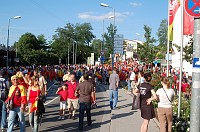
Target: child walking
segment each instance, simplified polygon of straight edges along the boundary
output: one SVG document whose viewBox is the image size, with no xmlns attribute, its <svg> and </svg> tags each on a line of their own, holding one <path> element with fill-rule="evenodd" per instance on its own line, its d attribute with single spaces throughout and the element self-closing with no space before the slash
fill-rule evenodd
<svg viewBox="0 0 200 132">
<path fill-rule="evenodd" d="M 65 115 L 64 117 L 65 114 L 66 104 L 68 96 L 68 85 L 67 84 L 63 84 L 62 87 L 58 88 L 57 92 L 55 93 L 60 95 L 60 108 L 59 115 L 60 115 L 58 119 L 61 120 L 61 119 L 65 119 Z"/>
</svg>

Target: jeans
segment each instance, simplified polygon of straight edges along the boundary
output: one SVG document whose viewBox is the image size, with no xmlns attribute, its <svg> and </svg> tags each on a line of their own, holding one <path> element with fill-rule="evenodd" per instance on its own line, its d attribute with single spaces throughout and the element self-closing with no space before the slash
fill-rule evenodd
<svg viewBox="0 0 200 132">
<path fill-rule="evenodd" d="M 117 90 L 112 90 L 110 89 L 109 93 L 110 107 L 111 109 L 115 109 L 117 105 L 118 99 L 118 90 L 116 89 Z"/>
<path fill-rule="evenodd" d="M 128 90 L 130 93 L 131 89 L 131 81 L 129 80 L 127 81 L 128 85 Z"/>
<path fill-rule="evenodd" d="M 126 80 L 122 80 L 122 84 L 123 86 L 121 87 L 125 87 L 127 84 Z"/>
<path fill-rule="evenodd" d="M 4 101 L 0 100 L 1 105 L 2 103 L 1 113 L 1 117 L 0 115 L 1 119 L 1 129 L 7 128 L 6 127 L 7 116 L 7 112 L 6 103 Z"/>
<path fill-rule="evenodd" d="M 13 109 L 9 111 L 8 123 L 8 127 L 7 132 L 12 132 L 13 130 L 14 123 L 16 115 L 18 114 L 20 121 L 19 123 L 20 127 L 20 132 L 25 132 L 26 131 L 25 126 L 25 119 L 24 112 L 23 114 L 20 110 L 20 107 L 17 107 L 13 108 Z"/>
<path fill-rule="evenodd" d="M 31 112 L 33 113 L 29 113 L 29 121 L 30 125 L 33 130 L 33 132 L 38 132 L 38 128 L 39 124 L 38 126 L 39 122 L 38 114 L 37 116 L 35 112 Z M 30 103 L 29 106 L 30 108 Z"/>
<path fill-rule="evenodd" d="M 80 104 L 79 109 L 79 129 L 83 129 L 83 125 L 84 115 L 85 109 L 86 111 L 87 119 L 87 123 L 89 127 L 91 124 L 91 103 L 87 102 L 89 103 L 84 102 L 80 102 L 79 106 Z"/>
</svg>

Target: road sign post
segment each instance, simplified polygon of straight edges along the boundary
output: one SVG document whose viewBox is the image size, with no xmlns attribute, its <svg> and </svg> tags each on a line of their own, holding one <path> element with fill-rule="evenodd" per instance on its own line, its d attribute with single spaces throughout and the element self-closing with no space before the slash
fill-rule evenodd
<svg viewBox="0 0 200 132">
<path fill-rule="evenodd" d="M 191 105 L 190 122 L 190 132 L 200 132 L 200 113 L 200 94 L 200 42 L 200 20 L 199 18 L 195 18 L 194 23 L 195 23 L 194 28 L 193 51 L 193 62 L 192 79 L 192 90 Z"/>
<path fill-rule="evenodd" d="M 195 18 L 194 21 L 194 30 L 193 49 L 193 60 L 192 79 L 192 93 L 191 102 L 190 121 L 190 132 L 200 132 L 200 108 L 200 86 L 200 2 L 197 0 L 198 1 L 190 0 L 185 0 L 184 6 L 187 13 Z"/>
</svg>

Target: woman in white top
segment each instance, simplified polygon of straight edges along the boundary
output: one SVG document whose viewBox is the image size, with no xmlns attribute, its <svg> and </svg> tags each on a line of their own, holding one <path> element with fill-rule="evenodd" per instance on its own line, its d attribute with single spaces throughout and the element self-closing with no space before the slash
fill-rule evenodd
<svg viewBox="0 0 200 132">
<path fill-rule="evenodd" d="M 158 101 L 158 117 L 160 124 L 160 132 L 172 132 L 172 114 L 173 116 L 172 109 L 172 103 L 174 96 L 174 90 L 170 88 L 170 83 L 168 78 L 166 77 L 165 77 L 161 79 L 161 83 L 163 87 L 163 88 L 158 89 L 156 92 L 158 99 L 159 103 Z"/>
<path fill-rule="evenodd" d="M 144 73 L 143 71 L 140 71 L 138 75 L 138 81 L 136 85 L 137 85 L 137 87 L 141 84 L 145 82 Z"/>
</svg>

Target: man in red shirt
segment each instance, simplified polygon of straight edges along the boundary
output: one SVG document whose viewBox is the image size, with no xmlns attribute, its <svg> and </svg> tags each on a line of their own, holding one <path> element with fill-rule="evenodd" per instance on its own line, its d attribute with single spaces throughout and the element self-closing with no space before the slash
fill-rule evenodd
<svg viewBox="0 0 200 132">
<path fill-rule="evenodd" d="M 71 74 L 70 77 L 70 81 L 66 82 L 66 83 L 68 86 L 68 97 L 67 104 L 68 102 L 69 117 L 67 118 L 71 119 L 72 117 L 73 121 L 75 119 L 74 115 L 75 117 L 75 113 L 78 105 L 78 97 L 74 94 L 76 94 L 75 90 L 76 92 L 77 83 L 76 79 L 75 74 Z"/>
<path fill-rule="evenodd" d="M 7 131 L 10 132 L 12 132 L 16 115 L 18 114 L 20 121 L 20 130 L 21 132 L 25 132 L 25 118 L 24 114 L 26 103 L 27 105 L 27 100 L 26 89 L 23 85 L 19 85 L 18 81 L 18 77 L 19 76 L 15 75 L 11 77 L 12 86 L 11 86 L 9 91 L 8 98 L 6 101 L 6 102 L 10 102 L 12 99 L 12 105 L 9 105 L 7 106 L 9 110 L 8 127 Z"/>
</svg>

